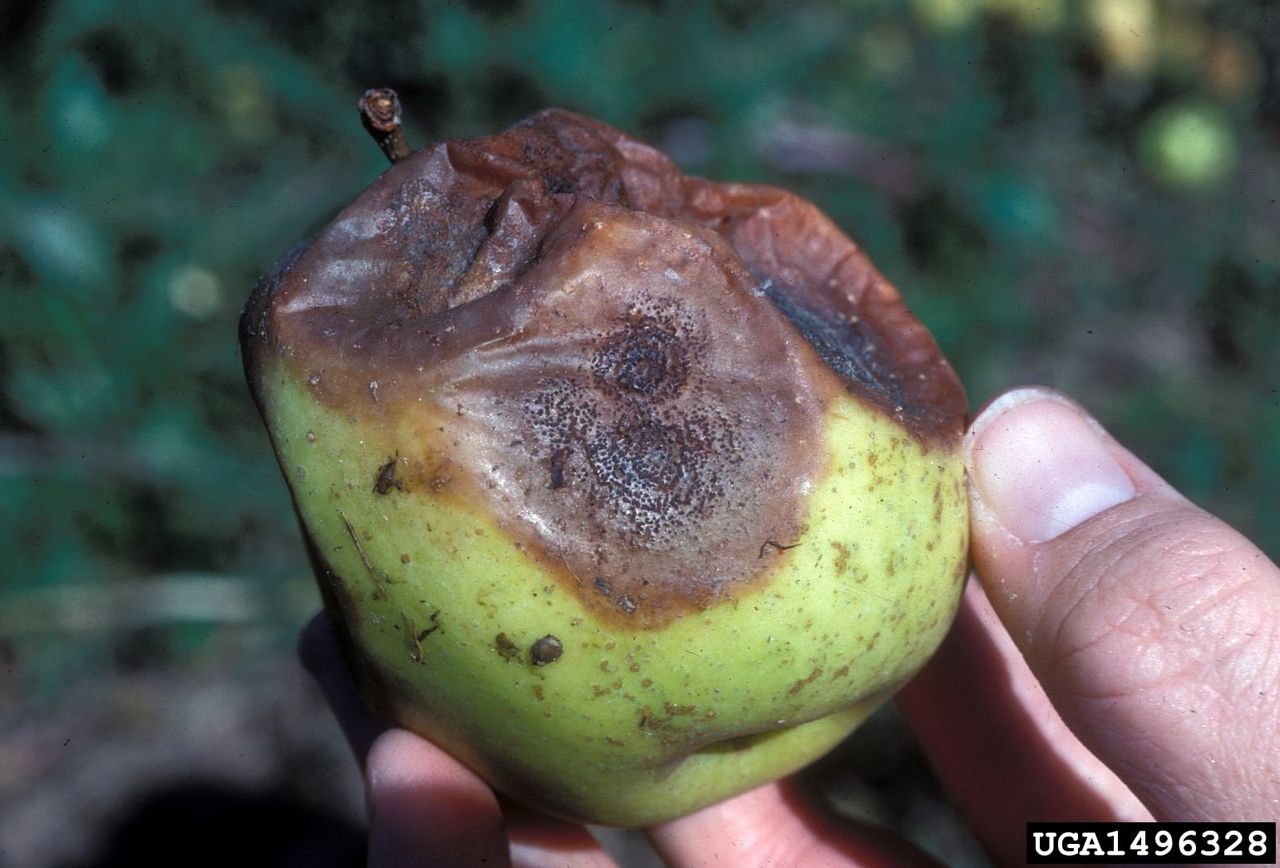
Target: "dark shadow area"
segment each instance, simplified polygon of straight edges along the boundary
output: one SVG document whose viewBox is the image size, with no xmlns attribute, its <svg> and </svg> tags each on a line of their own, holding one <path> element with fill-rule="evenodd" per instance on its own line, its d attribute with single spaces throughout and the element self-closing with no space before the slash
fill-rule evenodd
<svg viewBox="0 0 1280 868">
<path fill-rule="evenodd" d="M 191 868 L 346 868 L 365 865 L 365 830 L 333 814 L 304 804 L 286 792 L 258 793 L 211 782 L 196 782 L 153 791 L 120 818 L 96 859 L 65 864 L 63 868 L 141 868 L 181 865 Z"/>
<path fill-rule="evenodd" d="M 991 864 L 966 825 L 958 817 L 941 807 L 945 802 L 942 786 L 912 733 L 893 703 L 883 706 L 830 753 L 793 777 L 788 783 L 788 798 L 795 804 L 808 797 L 835 815 L 829 826 L 854 830 L 884 855 L 906 851 L 897 849 L 903 840 L 948 865 L 985 866 Z M 817 816 L 811 808 L 808 815 L 802 810 L 801 816 Z"/>
</svg>

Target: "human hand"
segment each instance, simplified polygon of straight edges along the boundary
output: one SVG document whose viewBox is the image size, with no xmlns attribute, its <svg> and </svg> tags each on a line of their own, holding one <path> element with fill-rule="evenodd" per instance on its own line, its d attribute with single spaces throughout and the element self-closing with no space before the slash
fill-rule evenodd
<svg viewBox="0 0 1280 868">
<path fill-rule="evenodd" d="M 975 827 L 997 862 L 1020 862 L 1024 852 L 1024 820 L 1071 819 L 1139 819 L 1135 807 L 1161 820 L 1272 820 L 1280 813 L 1280 569 L 1243 536 L 1186 500 L 1110 436 L 1071 400 L 1049 390 L 1030 388 L 1011 391 L 990 404 L 972 424 L 965 445 L 971 495 L 973 564 L 991 606 L 1035 679 L 1057 713 L 1047 718 L 1035 698 L 1022 718 L 1005 704 L 1013 695 L 1000 689 L 997 662 L 964 659 L 975 644 L 966 635 L 985 635 L 994 649 L 1010 639 L 975 625 L 974 606 L 967 605 L 942 650 L 898 700 L 954 800 L 966 815 L 996 812 L 1009 818 L 1003 829 Z M 1083 743 L 1144 805 L 1116 798 L 1116 778 L 1086 760 Z M 1035 748 L 1035 729 L 1044 737 L 1039 768 L 1018 753 Z M 1035 785 L 1033 793 L 1015 793 L 1019 779 Z"/>
<path fill-rule="evenodd" d="M 1065 397 L 1042 389 L 1020 389 L 1001 397 L 976 418 L 965 444 L 973 513 L 972 559 L 984 589 L 970 584 L 953 630 L 932 662 L 899 694 L 898 702 L 953 801 L 997 864 L 1022 863 L 1026 820 L 1270 819 L 1280 808 L 1280 570 L 1242 536 L 1186 501 Z M 462 765 L 418 736 L 396 729 L 382 731 L 359 703 L 324 619 L 316 619 L 303 637 L 303 657 L 324 688 L 365 770 L 371 819 L 370 865 L 612 865 L 585 829 L 504 802 Z M 927 865 L 927 858 L 884 833 L 831 819 L 784 780 L 646 831 L 669 865 Z"/>
</svg>

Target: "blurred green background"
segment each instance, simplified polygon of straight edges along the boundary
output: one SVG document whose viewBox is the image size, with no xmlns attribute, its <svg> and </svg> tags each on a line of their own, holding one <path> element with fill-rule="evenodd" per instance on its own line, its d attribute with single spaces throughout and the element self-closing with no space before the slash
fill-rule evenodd
<svg viewBox="0 0 1280 868">
<path fill-rule="evenodd" d="M 208 772 L 356 831 L 358 793 L 329 723 L 291 661 L 297 629 L 318 606 L 285 488 L 243 381 L 234 332 L 239 309 L 259 273 L 369 184 L 386 163 L 359 125 L 354 102 L 367 86 L 399 90 L 411 144 L 494 131 L 547 104 L 594 114 L 661 147 L 693 174 L 781 184 L 813 199 L 862 244 L 932 329 L 967 385 L 973 407 L 1016 383 L 1043 382 L 1071 392 L 1171 482 L 1278 555 L 1280 464 L 1280 2 L 1128 0 L 827 0 L 374 2 L 65 0 L 0 5 L 0 633 L 0 813 L 0 865 L 82 864 L 143 793 Z M 873 792 L 860 796 L 882 819 L 910 827 L 912 810 Z M 929 845 L 954 864 L 980 858 L 943 835 Z"/>
</svg>

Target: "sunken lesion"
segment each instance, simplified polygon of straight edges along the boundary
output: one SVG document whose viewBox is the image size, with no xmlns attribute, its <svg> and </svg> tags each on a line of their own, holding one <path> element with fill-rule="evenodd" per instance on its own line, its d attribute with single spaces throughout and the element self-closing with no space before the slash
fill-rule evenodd
<svg viewBox="0 0 1280 868">
<path fill-rule="evenodd" d="M 582 598 L 598 615 L 635 627 L 657 626 L 686 611 L 705 609 L 732 587 L 754 579 L 767 565 L 748 563 L 745 554 L 756 547 L 755 526 L 791 534 L 804 507 L 798 498 L 766 484 L 771 472 L 790 465 L 799 476 L 816 471 L 812 455 L 788 456 L 782 431 L 766 423 L 763 432 L 748 432 L 751 403 L 740 403 L 745 390 L 722 390 L 712 324 L 679 298 L 647 296 L 627 304 L 623 314 L 601 323 L 593 336 L 583 342 L 578 359 L 555 376 L 540 377 L 521 399 L 519 448 L 542 470 L 544 484 L 532 488 L 524 502 L 552 529 L 540 540 L 553 567 L 561 567 Z M 774 396 L 763 401 L 791 405 L 792 429 L 813 432 L 818 424 L 817 402 L 804 411 L 786 388 L 766 387 Z M 744 356 L 738 360 L 750 372 L 764 361 Z M 762 373 L 753 381 L 769 383 L 770 377 Z"/>
<path fill-rule="evenodd" d="M 692 377 L 705 376 L 695 361 L 705 340 L 695 318 L 674 300 L 650 304 L 647 314 L 634 305 L 623 320 L 600 335 L 589 364 L 592 376 L 544 380 L 523 407 L 536 443 L 549 454 L 551 489 L 570 487 L 583 491 L 593 511 L 633 548 L 671 547 L 679 544 L 695 525 L 723 503 L 727 485 L 726 475 L 744 459 L 739 430 L 743 424 L 714 400 L 678 401 Z"/>
</svg>

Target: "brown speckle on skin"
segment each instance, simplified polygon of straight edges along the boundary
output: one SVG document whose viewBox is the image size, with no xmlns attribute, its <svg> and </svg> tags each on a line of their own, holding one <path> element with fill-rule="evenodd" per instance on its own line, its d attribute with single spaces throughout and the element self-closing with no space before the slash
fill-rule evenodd
<svg viewBox="0 0 1280 868">
<path fill-rule="evenodd" d="M 532 687 L 532 692 L 536 700 L 540 702 L 545 700 L 545 694 L 542 685 L 538 684 L 534 684 Z"/>
<path fill-rule="evenodd" d="M 809 675 L 804 678 L 797 681 L 791 686 L 787 692 L 787 696 L 794 697 L 821 675 L 823 670 L 819 667 L 815 667 Z"/>
<path fill-rule="evenodd" d="M 496 635 L 494 642 L 495 651 L 508 662 L 516 661 L 520 659 L 522 655 L 521 650 L 505 633 L 501 632 Z"/>
<path fill-rule="evenodd" d="M 543 666 L 555 662 L 563 655 L 563 644 L 556 636 L 548 634 L 537 640 L 530 648 L 530 658 L 535 666 Z"/>
<path fill-rule="evenodd" d="M 832 680 L 843 678 L 848 676 L 849 672 L 849 665 L 841 665 L 832 675 Z"/>
<path fill-rule="evenodd" d="M 848 544 L 832 541 L 831 546 L 836 549 L 837 554 L 834 563 L 837 573 L 842 575 L 847 571 L 850 552 Z"/>
</svg>

